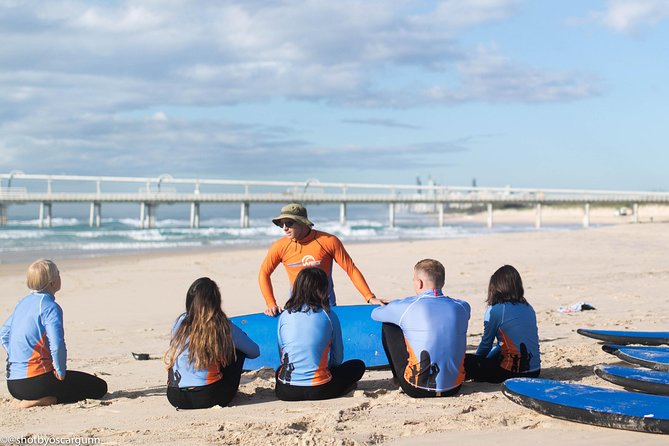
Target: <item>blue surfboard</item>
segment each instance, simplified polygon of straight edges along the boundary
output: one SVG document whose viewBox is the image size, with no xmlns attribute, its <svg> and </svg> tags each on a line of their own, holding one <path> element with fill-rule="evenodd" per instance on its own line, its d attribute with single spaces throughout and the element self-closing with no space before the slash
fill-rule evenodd
<svg viewBox="0 0 669 446">
<path fill-rule="evenodd" d="M 610 352 L 619 358 L 629 363 L 665 372 L 669 372 L 669 347 L 638 347 L 621 347 Z"/>
<path fill-rule="evenodd" d="M 621 349 L 626 349 L 627 351 L 642 350 L 650 350 L 648 349 L 659 351 L 669 351 L 669 346 L 657 346 L 635 345 L 625 345 L 603 344 L 601 347 L 603 351 L 615 355 L 615 352 Z"/>
<path fill-rule="evenodd" d="M 353 305 L 351 306 L 336 306 L 331 308 L 339 318 L 341 324 L 344 348 L 344 361 L 351 359 L 360 359 L 366 364 L 367 368 L 379 368 L 388 366 L 388 361 L 383 348 L 381 333 L 382 324 L 371 319 L 371 311 L 377 306 L 369 305 Z M 229 318 L 232 322 L 240 328 L 259 345 L 261 354 L 258 358 L 245 360 L 244 370 L 253 370 L 265 367 L 276 368 L 280 365 L 280 357 L 278 349 L 277 333 L 278 317 L 268 317 L 263 312 Z"/>
<path fill-rule="evenodd" d="M 617 365 L 598 365 L 594 367 L 594 371 L 597 376 L 605 380 L 626 388 L 648 393 L 659 395 L 669 395 L 669 373 L 666 372 L 641 368 Z"/>
<path fill-rule="evenodd" d="M 627 345 L 631 344 L 652 345 L 650 346 L 669 344 L 669 332 L 630 331 L 610 330 L 577 329 L 578 334 L 613 344 Z"/>
<path fill-rule="evenodd" d="M 669 397 L 630 392 L 535 378 L 513 378 L 504 382 L 502 388 L 503 394 L 516 403 L 534 410 L 540 413 L 561 419 L 605 427 L 655 433 L 669 434 Z"/>
</svg>

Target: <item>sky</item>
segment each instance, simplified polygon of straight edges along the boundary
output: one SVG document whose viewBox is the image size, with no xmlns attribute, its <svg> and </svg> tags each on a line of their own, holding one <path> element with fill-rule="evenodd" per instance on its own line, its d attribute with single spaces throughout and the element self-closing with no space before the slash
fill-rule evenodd
<svg viewBox="0 0 669 446">
<path fill-rule="evenodd" d="M 498 186 L 646 191 L 669 190 L 669 112 L 669 0 L 456 0 L 434 1 L 375 0 L 105 1 L 0 1 L 0 172 L 20 171 L 31 174 L 52 174 L 196 178 L 413 184 L 417 179 L 455 186 Z"/>
</svg>

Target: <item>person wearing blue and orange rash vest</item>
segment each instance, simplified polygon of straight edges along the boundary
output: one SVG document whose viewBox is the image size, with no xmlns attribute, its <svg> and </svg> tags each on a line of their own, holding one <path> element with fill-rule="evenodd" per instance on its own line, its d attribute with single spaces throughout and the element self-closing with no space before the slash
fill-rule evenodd
<svg viewBox="0 0 669 446">
<path fill-rule="evenodd" d="M 394 378 L 407 395 L 416 398 L 448 396 L 454 395 L 458 392 L 465 377 L 463 362 L 465 357 L 467 329 L 470 316 L 470 306 L 467 302 L 443 295 L 442 288 L 445 282 L 445 269 L 439 261 L 431 259 L 423 259 L 414 266 L 413 285 L 416 296 L 391 301 L 386 306 L 375 308 L 371 314 L 372 319 L 382 322 L 382 341 Z"/>
<path fill-rule="evenodd" d="M 342 363 L 343 357 L 343 343 L 340 323 L 336 314 L 330 311 L 328 299 L 328 275 L 319 268 L 307 268 L 300 271 L 296 277 L 291 296 L 285 306 L 285 310 L 279 317 L 277 333 L 280 355 L 282 362 L 276 372 L 276 384 L 275 391 L 278 398 L 286 401 L 319 400 L 339 397 L 353 389 L 364 374 L 365 366 L 364 361 L 353 359 Z"/>
<path fill-rule="evenodd" d="M 330 306 L 336 305 L 336 300 L 332 278 L 333 261 L 337 263 L 347 274 L 356 288 L 366 301 L 371 304 L 382 305 L 386 302 L 376 297 L 367 284 L 365 279 L 338 238 L 331 234 L 313 229 L 313 223 L 308 219 L 306 207 L 294 202 L 283 207 L 278 217 L 272 219 L 273 223 L 283 229 L 285 237 L 275 242 L 270 248 L 260 268 L 258 279 L 261 292 L 266 303 L 265 315 L 276 316 L 282 311 L 276 300 L 271 280 L 271 276 L 279 264 L 283 264 L 292 288 L 297 275 L 302 269 L 310 267 L 317 267 L 326 272 L 329 280 L 328 297 Z"/>
<path fill-rule="evenodd" d="M 208 408 L 217 405 L 224 407 L 230 402 L 238 390 L 245 357 L 256 358 L 260 353 L 258 345 L 239 328 L 231 323 L 221 308 L 221 298 L 220 289 L 214 281 L 206 277 L 198 279 L 190 286 L 186 296 L 186 312 L 178 317 L 173 327 L 170 345 L 165 355 L 164 360 L 168 368 L 168 380 L 167 397 L 169 402 L 178 409 L 191 409 Z"/>
<path fill-rule="evenodd" d="M 107 385 L 105 381 L 95 376 L 82 372 L 67 370 L 67 352 L 64 338 L 63 313 L 60 306 L 55 300 L 55 295 L 61 288 L 61 279 L 59 270 L 52 260 L 41 259 L 34 262 L 29 266 L 26 277 L 26 284 L 33 292 L 18 302 L 13 312 L 0 330 L 0 338 L 7 353 L 7 383 L 10 394 L 19 401 L 18 406 L 23 408 L 61 403 L 71 403 L 90 398 L 100 400 L 107 392 Z"/>
<path fill-rule="evenodd" d="M 538 330 L 535 311 L 524 297 L 524 290 L 520 274 L 513 266 L 504 265 L 491 276 L 488 289 L 487 306 L 484 317 L 484 333 L 475 354 L 467 354 L 465 359 L 466 379 L 486 382 L 499 383 L 511 377 L 538 377 L 540 373 L 540 356 Z"/>
</svg>

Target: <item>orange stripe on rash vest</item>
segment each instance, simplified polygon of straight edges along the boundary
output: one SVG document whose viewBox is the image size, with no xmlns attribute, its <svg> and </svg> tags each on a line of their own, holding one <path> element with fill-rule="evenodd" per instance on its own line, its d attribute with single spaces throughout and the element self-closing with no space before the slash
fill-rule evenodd
<svg viewBox="0 0 669 446">
<path fill-rule="evenodd" d="M 312 380 L 312 385 L 314 386 L 324 384 L 328 382 L 333 378 L 328 368 L 329 355 L 330 349 L 330 344 L 324 349 L 324 351 L 319 362 L 318 369 L 314 372 L 314 376 Z"/>
<path fill-rule="evenodd" d="M 502 339 L 501 343 L 502 351 L 502 356 L 503 358 L 499 366 L 506 370 L 513 371 L 514 365 L 514 358 L 519 358 L 520 354 L 519 350 L 503 330 L 499 329 L 500 338 Z"/>
<path fill-rule="evenodd" d="M 213 363 L 209 368 L 207 372 L 206 381 L 206 385 L 211 384 L 216 382 L 223 378 L 220 369 L 220 364 L 217 363 Z"/>
<path fill-rule="evenodd" d="M 53 370 L 52 358 L 47 343 L 46 333 L 44 333 L 40 341 L 36 344 L 28 361 L 26 372 L 26 377 L 28 378 L 44 374 Z"/>
<path fill-rule="evenodd" d="M 407 365 L 405 369 L 404 376 L 405 380 L 415 386 L 417 386 L 418 378 L 420 371 L 420 364 L 416 356 L 413 351 L 409 342 L 405 336 L 405 343 L 407 347 L 408 357 Z"/>
<path fill-rule="evenodd" d="M 463 383 L 466 377 L 466 373 L 464 363 L 465 365 L 465 357 L 463 356 L 462 362 L 461 362 L 458 376 L 456 380 L 455 386 L 457 386 Z"/>
</svg>

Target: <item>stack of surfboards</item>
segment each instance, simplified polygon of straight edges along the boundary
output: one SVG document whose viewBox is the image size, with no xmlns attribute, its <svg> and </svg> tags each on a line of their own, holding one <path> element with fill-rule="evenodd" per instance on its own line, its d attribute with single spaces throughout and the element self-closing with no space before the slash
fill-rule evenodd
<svg viewBox="0 0 669 446">
<path fill-rule="evenodd" d="M 607 427 L 655 433 L 669 434 L 669 332 L 644 332 L 578 329 L 579 334 L 605 342 L 602 349 L 633 366 L 613 365 L 597 365 L 594 369 L 595 374 L 601 378 L 623 387 L 628 390 L 621 390 L 582 385 L 544 379 L 516 378 L 505 381 L 502 388 L 504 394 L 514 402 L 547 415 L 567 420 Z"/>
</svg>

